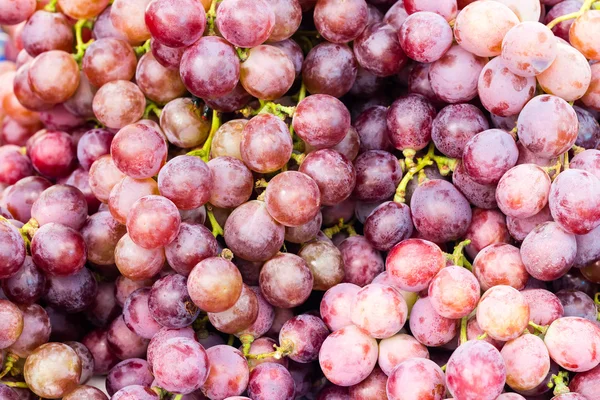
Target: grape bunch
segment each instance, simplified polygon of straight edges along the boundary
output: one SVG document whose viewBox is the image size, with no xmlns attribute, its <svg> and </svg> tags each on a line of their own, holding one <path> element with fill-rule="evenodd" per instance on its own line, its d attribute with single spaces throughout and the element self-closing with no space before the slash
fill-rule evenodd
<svg viewBox="0 0 600 400">
<path fill-rule="evenodd" d="M 600 9 L 599 0 L 0 0 L 0 34 L 8 38 L 0 65 L 0 400 L 62 399 L 77 400 L 600 400 Z"/>
</svg>

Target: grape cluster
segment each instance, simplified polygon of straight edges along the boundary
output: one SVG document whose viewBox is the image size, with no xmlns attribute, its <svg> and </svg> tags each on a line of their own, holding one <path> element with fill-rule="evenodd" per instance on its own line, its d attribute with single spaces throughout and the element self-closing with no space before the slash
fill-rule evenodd
<svg viewBox="0 0 600 400">
<path fill-rule="evenodd" d="M 7 35 L 6 60 L 0 62 L 0 400 L 295 400 L 600 400 L 600 31 L 600 0 L 0 0 L 0 29 Z"/>
</svg>

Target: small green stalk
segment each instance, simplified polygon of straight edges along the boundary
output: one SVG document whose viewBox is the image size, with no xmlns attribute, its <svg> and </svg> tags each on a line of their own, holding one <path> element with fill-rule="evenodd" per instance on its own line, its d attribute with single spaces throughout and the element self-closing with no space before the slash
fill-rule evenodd
<svg viewBox="0 0 600 400">
<path fill-rule="evenodd" d="M 532 321 L 531 321 L 527 324 L 531 327 L 534 328 L 534 329 L 538 334 L 544 336 L 548 329 L 548 326 L 544 326 L 536 324 Z"/>
<path fill-rule="evenodd" d="M 211 224 L 212 228 L 212 233 L 215 238 L 219 236 L 223 236 L 224 232 L 223 228 L 220 226 L 216 219 L 212 210 L 212 207 L 207 205 L 207 215 Z"/>
<path fill-rule="evenodd" d="M 51 12 L 56 12 L 57 0 L 50 0 L 50 2 L 44 7 L 44 11 Z"/>
<path fill-rule="evenodd" d="M 247 356 L 248 359 L 252 359 L 261 360 L 267 358 L 274 358 L 279 360 L 288 355 L 292 353 L 294 348 L 293 342 L 289 340 L 284 340 L 281 346 L 274 345 L 275 351 L 267 353 L 259 354 L 255 355 L 249 354 Z"/>
<path fill-rule="evenodd" d="M 7 386 L 11 387 L 27 389 L 30 387 L 24 382 L 16 382 L 0 381 L 0 384 L 3 384 Z"/>
<path fill-rule="evenodd" d="M 568 386 L 569 380 L 569 376 L 568 372 L 564 371 L 560 371 L 557 375 L 552 375 L 551 380 L 548 384 L 548 388 L 554 388 L 553 393 L 555 396 L 571 392 Z"/>
<path fill-rule="evenodd" d="M 187 153 L 187 155 L 200 157 L 203 161 L 208 162 L 210 155 L 211 147 L 214 136 L 216 132 L 219 128 L 221 124 L 220 114 L 217 111 L 213 110 L 212 120 L 211 125 L 211 129 L 208 137 L 203 145 L 203 147 L 192 151 Z"/>
<path fill-rule="evenodd" d="M 251 345 L 254 341 L 254 337 L 248 334 L 244 334 L 239 337 L 239 338 L 242 344 L 242 350 L 243 354 L 247 359 L 250 349 Z"/>
<path fill-rule="evenodd" d="M 468 316 L 466 316 L 461 319 L 460 338 L 460 346 L 468 341 L 467 330 Z"/>
<path fill-rule="evenodd" d="M 143 45 L 135 47 L 134 50 L 137 56 L 141 56 L 147 53 L 151 50 L 151 45 L 150 47 L 151 41 L 149 38 Z"/>
<path fill-rule="evenodd" d="M 85 54 L 86 49 L 95 41 L 92 39 L 86 43 L 83 42 L 82 31 L 85 26 L 91 30 L 93 26 L 93 22 L 88 20 L 82 19 L 83 20 L 78 20 L 74 27 L 76 40 L 76 52 L 73 56 L 75 60 L 80 64 Z"/>
<path fill-rule="evenodd" d="M 14 354 L 9 352 L 6 357 L 4 369 L 0 372 L 0 379 L 10 372 L 14 365 L 19 359 L 19 357 L 18 356 Z"/>
<path fill-rule="evenodd" d="M 206 15 L 208 28 L 209 28 L 209 35 L 214 36 L 215 34 L 216 11 L 216 5 L 218 1 L 219 0 L 212 0 L 210 7 Z"/>
<path fill-rule="evenodd" d="M 357 234 L 353 226 L 353 222 L 351 220 L 350 222 L 346 224 L 343 219 L 339 219 L 339 223 L 329 228 L 323 230 L 323 232 L 327 237 L 331 239 L 334 235 L 344 230 L 351 236 L 356 236 Z"/>
<path fill-rule="evenodd" d="M 150 100 L 147 100 L 147 105 L 144 112 L 143 119 L 149 119 L 149 118 L 152 113 L 154 114 L 160 119 L 162 112 L 162 108 L 160 108 L 157 104 Z"/>
<path fill-rule="evenodd" d="M 578 18 L 593 7 L 598 10 L 597 4 L 595 4 L 597 0 L 585 0 L 582 6 L 579 11 L 563 15 L 556 18 L 546 25 L 550 30 L 554 27 L 559 23 L 565 21 Z"/>
</svg>

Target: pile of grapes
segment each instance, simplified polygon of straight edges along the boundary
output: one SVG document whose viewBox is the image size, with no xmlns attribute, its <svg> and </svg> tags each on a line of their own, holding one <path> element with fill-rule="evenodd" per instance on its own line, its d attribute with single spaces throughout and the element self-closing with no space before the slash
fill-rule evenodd
<svg viewBox="0 0 600 400">
<path fill-rule="evenodd" d="M 0 69 L 0 400 L 243 400 L 600 400 L 600 0 L 0 0 L 0 27 L 10 37 Z"/>
</svg>

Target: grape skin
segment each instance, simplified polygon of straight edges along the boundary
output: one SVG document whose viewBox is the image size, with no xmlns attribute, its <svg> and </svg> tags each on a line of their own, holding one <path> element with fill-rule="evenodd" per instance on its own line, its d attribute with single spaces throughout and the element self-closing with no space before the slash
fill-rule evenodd
<svg viewBox="0 0 600 400">
<path fill-rule="evenodd" d="M 555 320 L 549 327 L 545 337 L 544 341 L 553 360 L 558 363 L 561 367 L 574 372 L 585 372 L 597 366 L 600 361 L 597 351 L 593 350 L 594 346 L 600 345 L 600 334 L 593 322 L 577 317 L 565 317 Z"/>
<path fill-rule="evenodd" d="M 528 325 L 530 313 L 529 306 L 524 297 L 515 289 L 509 286 L 503 285 L 499 285 L 491 288 L 485 292 L 480 301 L 477 310 L 477 321 L 480 327 L 493 339 L 505 341 L 513 339 L 519 336 Z"/>
<path fill-rule="evenodd" d="M 408 396 L 421 399 L 426 398 L 436 400 L 441 400 L 446 392 L 445 381 L 445 377 L 440 367 L 431 360 L 414 358 L 402 362 L 396 366 L 389 376 L 386 387 L 388 398 L 392 400 L 399 400 Z"/>
</svg>

